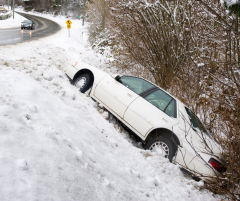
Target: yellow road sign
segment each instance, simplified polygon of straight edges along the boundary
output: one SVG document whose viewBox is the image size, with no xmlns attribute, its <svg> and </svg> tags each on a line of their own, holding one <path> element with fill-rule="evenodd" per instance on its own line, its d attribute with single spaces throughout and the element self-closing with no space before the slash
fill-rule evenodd
<svg viewBox="0 0 240 201">
<path fill-rule="evenodd" d="M 71 25 L 69 23 L 67 26 L 67 29 L 71 29 Z"/>
<path fill-rule="evenodd" d="M 68 25 L 72 24 L 73 23 L 69 20 L 67 20 L 66 23 Z"/>
</svg>

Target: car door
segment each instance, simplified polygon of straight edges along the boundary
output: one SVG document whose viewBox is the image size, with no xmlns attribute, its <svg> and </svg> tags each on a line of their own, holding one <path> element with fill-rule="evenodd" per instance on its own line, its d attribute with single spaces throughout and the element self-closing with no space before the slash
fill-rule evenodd
<svg viewBox="0 0 240 201">
<path fill-rule="evenodd" d="M 173 126 L 177 124 L 177 118 L 176 120 L 177 115 L 176 100 L 172 97 L 162 90 L 157 88 L 148 93 L 142 94 L 142 96 L 135 99 L 127 109 L 124 116 L 124 120 L 127 122 L 136 130 L 144 137 L 152 128 L 156 128 L 162 127 L 172 129 Z"/>
<path fill-rule="evenodd" d="M 155 86 L 151 84 L 140 78 L 129 76 L 123 76 L 117 80 L 116 80 L 110 76 L 106 76 L 99 82 L 95 90 L 94 95 L 94 96 L 102 102 L 106 107 L 110 109 L 121 118 L 123 118 L 126 110 L 129 105 L 137 98 L 138 98 L 141 93 Z"/>
</svg>

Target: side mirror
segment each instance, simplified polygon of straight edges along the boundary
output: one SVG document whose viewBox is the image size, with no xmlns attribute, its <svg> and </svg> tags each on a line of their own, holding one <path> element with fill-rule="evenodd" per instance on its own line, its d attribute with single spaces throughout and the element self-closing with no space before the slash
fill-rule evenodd
<svg viewBox="0 0 240 201">
<path fill-rule="evenodd" d="M 118 80 L 122 77 L 119 75 L 115 75 L 115 80 L 119 81 Z"/>
</svg>

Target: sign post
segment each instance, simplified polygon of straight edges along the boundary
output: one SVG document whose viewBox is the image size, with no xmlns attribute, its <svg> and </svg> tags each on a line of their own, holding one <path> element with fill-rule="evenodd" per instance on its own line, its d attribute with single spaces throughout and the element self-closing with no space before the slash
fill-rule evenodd
<svg viewBox="0 0 240 201">
<path fill-rule="evenodd" d="M 14 10 L 15 4 L 14 0 L 13 1 L 13 20 L 14 18 Z"/>
<path fill-rule="evenodd" d="M 70 38 L 70 31 L 72 22 L 69 20 L 66 21 L 68 31 L 68 35 Z"/>
</svg>

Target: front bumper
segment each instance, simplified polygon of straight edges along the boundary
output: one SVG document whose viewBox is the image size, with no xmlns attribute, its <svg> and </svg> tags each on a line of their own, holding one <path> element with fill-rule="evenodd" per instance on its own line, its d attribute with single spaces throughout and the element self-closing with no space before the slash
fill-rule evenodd
<svg viewBox="0 0 240 201">
<path fill-rule="evenodd" d="M 70 84 L 71 83 L 72 85 L 73 81 L 65 72 L 65 74 L 69 80 Z"/>
<path fill-rule="evenodd" d="M 72 80 L 73 80 L 75 75 L 79 70 L 72 65 L 68 65 L 66 69 L 65 73 L 71 81 Z"/>
<path fill-rule="evenodd" d="M 31 26 L 21 26 L 22 29 L 31 29 L 33 27 Z"/>
</svg>

